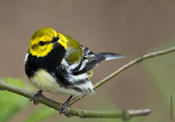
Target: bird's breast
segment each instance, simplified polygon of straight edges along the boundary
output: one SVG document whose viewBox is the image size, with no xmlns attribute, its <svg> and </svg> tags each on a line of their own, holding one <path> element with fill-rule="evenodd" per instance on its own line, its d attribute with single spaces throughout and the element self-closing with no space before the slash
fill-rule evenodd
<svg viewBox="0 0 175 122">
<path fill-rule="evenodd" d="M 63 87 L 59 85 L 54 77 L 49 73 L 45 70 L 43 69 L 41 69 L 37 71 L 34 76 L 30 78 L 31 83 L 37 87 L 42 90 L 51 92 L 55 94 L 61 94 L 59 93 L 73 95 L 77 96 L 81 96 L 81 93 L 73 89 L 68 89 Z"/>
<path fill-rule="evenodd" d="M 54 77 L 45 70 L 43 69 L 41 69 L 37 71 L 34 76 L 30 78 L 30 80 L 32 83 L 33 84 L 40 89 L 53 92 L 55 93 L 59 90 L 57 90 L 59 86 L 56 82 Z"/>
</svg>

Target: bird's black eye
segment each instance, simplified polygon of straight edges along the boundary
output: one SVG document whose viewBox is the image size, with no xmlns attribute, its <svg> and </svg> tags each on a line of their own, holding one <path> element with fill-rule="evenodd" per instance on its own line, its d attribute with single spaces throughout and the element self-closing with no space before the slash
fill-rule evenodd
<svg viewBox="0 0 175 122">
<path fill-rule="evenodd" d="M 45 42 L 41 41 L 38 43 L 42 46 L 45 44 L 43 43 Z"/>
</svg>

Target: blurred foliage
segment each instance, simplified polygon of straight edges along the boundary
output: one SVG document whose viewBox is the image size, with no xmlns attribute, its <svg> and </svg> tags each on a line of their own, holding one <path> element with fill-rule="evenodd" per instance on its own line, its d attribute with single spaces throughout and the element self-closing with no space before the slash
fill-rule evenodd
<svg viewBox="0 0 175 122">
<path fill-rule="evenodd" d="M 148 90 L 150 98 L 148 101 L 150 101 L 150 105 L 151 103 L 153 108 L 152 113 L 154 115 L 151 119 L 153 121 L 160 121 L 158 122 L 170 121 L 170 98 L 171 96 L 175 96 L 175 81 L 174 83 L 175 77 L 174 73 L 175 71 L 175 52 L 173 52 L 166 55 L 161 56 L 150 59 L 142 64 L 143 68 L 147 71 L 148 75 L 153 77 L 149 78 L 156 89 L 152 89 Z M 165 49 L 170 47 L 175 46 L 175 42 L 173 41 L 153 49 L 150 51 L 149 52 Z M 153 96 L 151 93 L 151 91 L 154 95 L 153 91 L 157 93 L 157 96 Z M 175 110 L 175 106 L 173 105 L 172 111 L 173 110 Z M 157 99 L 156 103 L 154 103 L 154 100 Z M 172 102 L 174 103 L 174 101 Z"/>
<path fill-rule="evenodd" d="M 170 94 L 171 96 L 175 90 L 175 81 L 174 83 L 175 75 L 174 76 L 175 68 L 175 52 L 174 52 L 161 56 L 153 58 L 143 64 L 144 68 L 152 75 L 154 81 L 158 87 L 161 91 L 163 97 L 166 99 L 170 98 Z M 165 49 L 169 47 L 175 46 L 175 43 L 173 42 L 168 43 L 168 44 L 154 49 L 154 51 L 157 50 Z"/>
<path fill-rule="evenodd" d="M 29 100 L 22 96 L 6 91 L 2 91 L 4 90 L 0 91 L 0 122 L 5 122 L 9 121 L 12 117 L 16 115 L 16 113 L 23 109 L 28 105 L 29 101 Z M 31 89 L 27 84 L 20 79 L 17 79 L 7 78 L 4 80 L 10 84 L 23 88 L 27 89 Z"/>
<path fill-rule="evenodd" d="M 2 90 L 1 92 L 0 90 L 0 122 L 7 122 L 11 120 L 16 114 L 28 106 L 30 101 L 29 100 L 29 99 L 11 92 L 6 91 Z M 48 106 L 41 105 L 43 106 L 37 107 L 37 108 L 34 112 L 25 119 L 25 122 L 38 122 L 49 116 L 51 114 L 55 112 L 56 111 L 52 109 L 47 107 Z M 26 82 L 21 80 L 21 79 L 6 78 L 5 81 L 12 85 L 22 88 L 28 89 L 29 90 L 33 90 L 33 87 Z"/>
</svg>

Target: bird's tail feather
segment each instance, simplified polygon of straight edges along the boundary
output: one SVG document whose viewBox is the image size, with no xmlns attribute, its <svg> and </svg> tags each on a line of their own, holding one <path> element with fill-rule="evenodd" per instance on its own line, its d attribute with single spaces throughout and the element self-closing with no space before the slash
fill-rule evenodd
<svg viewBox="0 0 175 122">
<path fill-rule="evenodd" d="M 107 52 L 103 52 L 103 53 L 92 54 L 94 55 L 91 57 L 89 57 L 88 61 L 85 62 L 85 66 L 84 64 L 82 69 L 81 67 L 77 69 L 75 69 L 72 71 L 74 75 L 76 75 L 84 73 L 91 70 L 92 69 L 98 66 L 100 63 L 101 62 L 105 60 L 110 60 L 123 58 L 126 57 L 119 54 Z"/>
<path fill-rule="evenodd" d="M 105 60 L 111 60 L 118 59 L 125 58 L 125 56 L 119 54 L 108 52 L 104 52 L 102 53 L 94 54 L 98 57 L 100 57 L 98 58 L 102 60 L 100 61 Z"/>
</svg>

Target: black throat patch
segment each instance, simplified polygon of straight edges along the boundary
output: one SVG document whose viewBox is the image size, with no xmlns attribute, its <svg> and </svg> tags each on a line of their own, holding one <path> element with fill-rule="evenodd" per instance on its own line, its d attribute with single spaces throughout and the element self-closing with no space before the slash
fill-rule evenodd
<svg viewBox="0 0 175 122">
<path fill-rule="evenodd" d="M 39 57 L 39 58 L 35 56 L 31 56 L 33 55 L 29 54 L 27 61 L 25 65 L 25 71 L 26 75 L 30 78 L 30 77 L 34 76 L 34 74 L 37 70 L 41 69 L 45 69 L 47 72 L 51 73 L 55 73 L 57 68 L 59 68 L 61 63 L 62 58 L 63 59 L 66 52 L 66 50 L 58 43 L 57 42 L 54 46 L 54 48 L 52 50 L 47 56 L 43 57 Z"/>
</svg>

